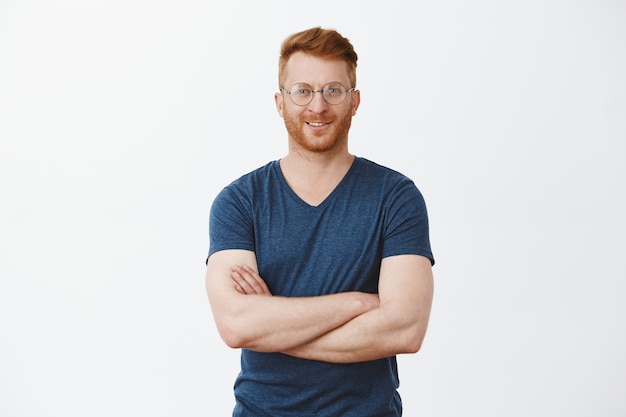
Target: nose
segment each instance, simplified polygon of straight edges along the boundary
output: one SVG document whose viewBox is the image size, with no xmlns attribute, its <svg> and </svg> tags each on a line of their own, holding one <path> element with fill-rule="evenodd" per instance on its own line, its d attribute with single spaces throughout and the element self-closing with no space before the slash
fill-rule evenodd
<svg viewBox="0 0 626 417">
<path fill-rule="evenodd" d="M 324 111 L 328 105 L 325 100 L 323 96 L 323 90 L 313 90 L 312 93 L 313 94 L 312 101 L 308 104 L 309 109 L 313 111 L 318 113 Z"/>
</svg>

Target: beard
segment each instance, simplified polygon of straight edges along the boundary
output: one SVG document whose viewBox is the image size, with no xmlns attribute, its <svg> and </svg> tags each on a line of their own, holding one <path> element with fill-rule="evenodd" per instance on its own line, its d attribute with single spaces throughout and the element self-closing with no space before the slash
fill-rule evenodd
<svg viewBox="0 0 626 417">
<path fill-rule="evenodd" d="M 323 132 L 305 131 L 307 125 L 304 118 L 284 112 L 284 121 L 289 137 L 298 145 L 306 151 L 320 153 L 327 152 L 344 145 L 347 140 L 349 130 L 351 125 L 352 115 L 349 113 L 344 114 L 341 118 L 334 119 L 330 129 Z"/>
</svg>

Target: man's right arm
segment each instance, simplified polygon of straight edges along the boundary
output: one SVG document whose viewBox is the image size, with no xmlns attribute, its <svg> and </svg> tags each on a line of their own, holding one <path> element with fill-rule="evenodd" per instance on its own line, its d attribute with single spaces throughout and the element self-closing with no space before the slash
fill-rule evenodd
<svg viewBox="0 0 626 417">
<path fill-rule="evenodd" d="M 313 340 L 360 315 L 378 307 L 378 296 L 359 292 L 349 292 L 313 297 L 287 297 L 273 296 L 268 293 L 245 294 L 237 290 L 237 283 L 232 279 L 233 267 L 237 265 L 247 265 L 256 271 L 257 267 L 255 253 L 245 250 L 224 250 L 212 254 L 207 261 L 206 284 L 208 297 L 219 333 L 227 345 L 233 348 L 245 348 L 257 351 L 270 352 L 285 351 Z"/>
</svg>

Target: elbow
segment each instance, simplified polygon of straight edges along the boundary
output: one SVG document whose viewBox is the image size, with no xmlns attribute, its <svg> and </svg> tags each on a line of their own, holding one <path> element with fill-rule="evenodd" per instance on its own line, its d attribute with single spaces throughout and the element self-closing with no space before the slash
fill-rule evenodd
<svg viewBox="0 0 626 417">
<path fill-rule="evenodd" d="M 242 327 L 235 327 L 231 328 L 218 328 L 219 333 L 223 341 L 229 348 L 236 349 L 247 349 L 262 352 L 269 352 L 278 351 L 270 345 L 263 344 L 268 342 L 258 335 L 253 334 L 242 331 Z"/>
<path fill-rule="evenodd" d="M 419 352 L 422 346 L 423 341 L 423 337 L 419 338 L 415 337 L 417 338 L 413 338 L 404 346 L 405 352 L 403 353 L 414 354 L 418 352 Z"/>
<path fill-rule="evenodd" d="M 241 304 L 235 301 L 231 298 L 226 302 L 224 298 L 220 298 L 211 303 L 212 314 L 216 328 L 221 339 L 229 347 L 235 349 L 246 348 L 249 341 L 253 336 L 251 333 L 252 326 L 246 325 L 245 312 L 241 309 Z"/>
<path fill-rule="evenodd" d="M 426 332 L 426 328 L 422 326 L 415 325 L 406 329 L 402 337 L 400 338 L 401 342 L 401 346 L 399 348 L 400 353 L 414 354 L 420 351 L 425 337 Z"/>
<path fill-rule="evenodd" d="M 227 346 L 233 349 L 243 348 L 243 344 L 242 339 L 232 332 L 219 330 L 219 332 L 222 339 Z"/>
<path fill-rule="evenodd" d="M 234 349 L 243 348 L 247 347 L 246 336 L 241 332 L 242 327 L 235 322 L 231 320 L 223 320 L 216 323 L 219 334 L 222 339 L 227 346 Z"/>
</svg>

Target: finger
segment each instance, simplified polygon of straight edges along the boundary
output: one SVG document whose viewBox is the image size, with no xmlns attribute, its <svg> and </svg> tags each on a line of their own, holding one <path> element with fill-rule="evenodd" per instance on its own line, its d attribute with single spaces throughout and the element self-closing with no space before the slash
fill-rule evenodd
<svg viewBox="0 0 626 417">
<path fill-rule="evenodd" d="M 266 294 L 271 295 L 271 293 L 265 282 L 256 271 L 251 268 L 247 266 L 242 266 L 243 270 L 254 280 L 251 284 L 257 294 Z"/>
<path fill-rule="evenodd" d="M 237 271 L 232 271 L 231 277 L 235 283 L 235 287 L 237 291 L 243 294 L 254 294 L 254 290 L 245 278 Z"/>
<path fill-rule="evenodd" d="M 233 269 L 233 280 L 241 286 L 244 293 L 248 294 L 271 295 L 264 282 L 256 272 L 250 268 L 235 266 Z"/>
<path fill-rule="evenodd" d="M 240 270 L 240 275 L 244 278 L 246 282 L 252 289 L 253 293 L 261 295 L 270 293 L 269 292 L 264 282 L 261 278 L 256 272 L 249 268 L 244 267 L 242 272 Z"/>
</svg>

